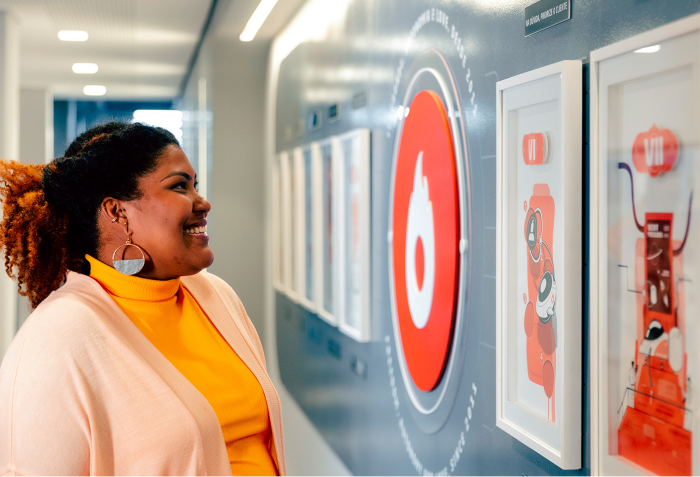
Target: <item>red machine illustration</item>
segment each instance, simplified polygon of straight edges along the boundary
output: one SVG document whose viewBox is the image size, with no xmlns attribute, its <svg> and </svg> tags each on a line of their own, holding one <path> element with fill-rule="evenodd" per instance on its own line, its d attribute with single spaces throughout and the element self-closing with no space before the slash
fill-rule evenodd
<svg viewBox="0 0 700 477">
<path fill-rule="evenodd" d="M 553 241 L 555 210 L 555 205 L 547 184 L 535 184 L 529 203 L 524 230 L 528 261 L 528 293 L 524 321 L 528 377 L 530 381 L 542 387 L 548 400 L 549 419 L 555 422 L 555 388 L 557 333 L 555 308 L 557 295 L 553 254 Z"/>
<path fill-rule="evenodd" d="M 685 407 L 691 390 L 691 383 L 687 373 L 685 297 L 683 267 L 683 253 L 690 227 L 692 196 L 691 191 L 685 235 L 682 241 L 673 239 L 674 213 L 645 213 L 643 226 L 637 219 L 634 197 L 634 183 L 632 170 L 628 164 L 619 162 L 618 167 L 628 172 L 631 181 L 632 209 L 636 227 L 643 235 L 635 243 L 635 288 L 628 290 L 637 294 L 637 325 L 635 335 L 635 351 L 629 372 L 629 383 L 618 412 L 624 412 L 618 433 L 618 451 L 620 455 L 659 475 L 689 475 L 692 471 L 692 450 L 691 411 Z M 658 130 L 654 125 L 648 133 L 640 134 L 635 141 L 633 156 L 636 169 L 653 177 L 672 169 L 678 155 L 678 146 L 675 136 L 668 130 Z M 631 330 L 623 330 L 623 339 L 632 339 Z M 644 157 L 639 157 L 640 151 L 644 151 Z"/>
</svg>

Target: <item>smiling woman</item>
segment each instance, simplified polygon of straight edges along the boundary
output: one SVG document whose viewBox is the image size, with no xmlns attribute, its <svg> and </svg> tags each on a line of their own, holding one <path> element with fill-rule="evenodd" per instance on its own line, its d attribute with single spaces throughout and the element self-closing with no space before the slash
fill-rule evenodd
<svg viewBox="0 0 700 477">
<path fill-rule="evenodd" d="M 206 229 L 211 204 L 197 192 L 196 174 L 174 136 L 164 129 L 138 124 L 108 123 L 85 132 L 71 144 L 64 155 L 41 167 L 0 160 L 0 196 L 3 214 L 0 224 L 0 247 L 4 252 L 7 273 L 18 281 L 19 293 L 28 297 L 34 310 L 20 330 L 0 366 L 0 428 L 10 431 L 0 433 L 0 475 L 97 474 L 217 474 L 273 475 L 285 473 L 279 398 L 267 373 L 261 342 L 236 293 L 222 280 L 204 271 L 214 259 Z"/>
</svg>

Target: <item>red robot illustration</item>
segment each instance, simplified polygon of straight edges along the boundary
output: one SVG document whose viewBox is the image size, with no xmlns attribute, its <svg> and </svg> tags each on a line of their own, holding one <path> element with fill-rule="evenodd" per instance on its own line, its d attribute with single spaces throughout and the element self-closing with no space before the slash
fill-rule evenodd
<svg viewBox="0 0 700 477">
<path fill-rule="evenodd" d="M 525 298 L 527 302 L 524 319 L 528 378 L 532 383 L 542 386 L 548 402 L 548 418 L 555 423 L 555 388 L 557 333 L 555 306 L 557 294 L 553 253 L 553 243 L 555 212 L 555 204 L 548 185 L 543 183 L 534 185 L 533 194 L 525 207 L 527 211 L 524 230 L 527 258 L 527 276 L 528 292 Z M 523 160 L 527 166 L 539 166 L 550 162 L 553 148 L 550 133 L 527 133 L 523 138 Z"/>
<path fill-rule="evenodd" d="M 635 287 L 627 289 L 636 294 L 637 322 L 634 353 L 629 372 L 629 382 L 618 412 L 624 412 L 618 432 L 618 451 L 620 455 L 659 475 L 688 475 L 692 473 L 692 451 L 691 412 L 685 407 L 692 387 L 687 372 L 687 355 L 685 351 L 686 319 L 683 265 L 683 252 L 689 233 L 693 195 L 691 191 L 685 235 L 682 241 L 673 239 L 674 213 L 645 213 L 643 225 L 638 221 L 634 197 L 634 179 L 630 165 L 620 162 L 618 168 L 627 172 L 631 182 L 632 210 L 636 227 L 643 236 L 637 239 L 635 245 Z M 647 172 L 653 177 L 670 170 L 677 156 L 678 147 L 674 136 L 669 137 L 670 131 L 664 130 L 663 139 L 642 138 L 647 144 L 647 151 L 654 156 L 641 165 L 635 156 L 635 166 L 638 172 Z M 669 161 L 668 149 L 676 155 Z M 660 147 L 648 147 L 656 140 Z M 648 134 L 661 131 L 654 127 Z M 643 167 L 659 165 L 657 169 Z M 664 141 L 669 148 L 663 147 Z"/>
<path fill-rule="evenodd" d="M 535 184 L 533 190 L 533 194 L 530 200 L 525 225 L 525 237 L 528 266 L 528 293 L 524 321 L 528 377 L 530 381 L 543 387 L 546 397 L 550 400 L 548 408 L 552 408 L 548 418 L 555 422 L 555 387 L 557 338 L 555 306 L 556 302 L 556 286 L 552 244 L 555 214 L 555 205 L 547 184 Z"/>
</svg>

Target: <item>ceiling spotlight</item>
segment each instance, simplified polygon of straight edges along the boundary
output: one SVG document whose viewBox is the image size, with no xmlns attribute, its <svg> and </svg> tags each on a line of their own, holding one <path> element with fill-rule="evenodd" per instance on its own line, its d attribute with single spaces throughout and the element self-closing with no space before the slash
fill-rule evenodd
<svg viewBox="0 0 700 477">
<path fill-rule="evenodd" d="M 252 41 L 259 29 L 262 25 L 277 2 L 279 0 L 261 0 L 261 1 L 249 20 L 240 36 L 240 40 L 245 42 Z"/>
<path fill-rule="evenodd" d="M 106 87 L 101 85 L 86 85 L 83 89 L 83 93 L 88 96 L 101 96 L 105 94 L 106 92 Z"/>
<path fill-rule="evenodd" d="M 653 45 L 655 46 L 651 46 L 638 49 L 633 52 L 637 53 L 654 53 L 659 51 L 660 49 L 660 45 Z"/>
<path fill-rule="evenodd" d="M 88 38 L 88 32 L 84 31 L 62 30 L 58 32 L 58 38 L 63 41 L 86 41 Z"/>
<path fill-rule="evenodd" d="M 72 72 L 79 74 L 95 74 L 98 70 L 98 65 L 93 63 L 74 63 L 72 66 Z"/>
</svg>

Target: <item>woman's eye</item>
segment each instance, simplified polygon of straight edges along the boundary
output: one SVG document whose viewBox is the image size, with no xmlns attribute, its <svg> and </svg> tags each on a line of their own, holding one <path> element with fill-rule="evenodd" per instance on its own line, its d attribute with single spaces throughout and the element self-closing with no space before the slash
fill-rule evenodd
<svg viewBox="0 0 700 477">
<path fill-rule="evenodd" d="M 194 188 L 196 192 L 199 192 L 199 184 L 197 181 L 194 185 Z"/>
<path fill-rule="evenodd" d="M 171 188 L 175 189 L 186 190 L 187 186 L 187 183 L 185 182 L 181 182 L 176 184 Z"/>
</svg>

